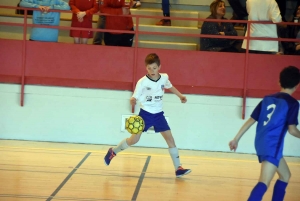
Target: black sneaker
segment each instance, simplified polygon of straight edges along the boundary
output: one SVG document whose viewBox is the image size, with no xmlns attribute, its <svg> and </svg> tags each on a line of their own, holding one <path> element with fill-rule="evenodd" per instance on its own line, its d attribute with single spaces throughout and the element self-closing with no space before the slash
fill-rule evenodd
<svg viewBox="0 0 300 201">
<path fill-rule="evenodd" d="M 179 166 L 177 170 L 175 171 L 176 177 L 181 177 L 190 173 L 192 171 L 189 169 L 184 169 L 183 167 Z"/>
</svg>

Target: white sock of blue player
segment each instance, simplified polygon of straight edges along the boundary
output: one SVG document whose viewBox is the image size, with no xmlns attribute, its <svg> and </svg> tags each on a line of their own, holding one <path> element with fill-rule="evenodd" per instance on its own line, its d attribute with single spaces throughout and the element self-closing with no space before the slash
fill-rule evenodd
<svg viewBox="0 0 300 201">
<path fill-rule="evenodd" d="M 284 199 L 286 187 L 287 187 L 288 183 L 285 182 L 280 180 L 277 180 L 274 186 L 273 195 L 272 197 L 272 201 L 283 201 Z"/>
<path fill-rule="evenodd" d="M 248 197 L 248 201 L 261 201 L 264 195 L 267 190 L 267 185 L 262 182 L 258 182 L 256 186 L 253 189 L 251 193 L 249 199 Z"/>
<path fill-rule="evenodd" d="M 181 167 L 179 155 L 177 147 L 173 147 L 175 148 L 169 148 L 169 152 L 173 162 L 175 169 L 176 171 L 180 165 Z"/>
<path fill-rule="evenodd" d="M 113 148 L 114 153 L 116 154 L 128 148 L 130 146 L 128 145 L 126 140 L 128 139 L 126 138 L 122 140 L 117 146 Z"/>
</svg>

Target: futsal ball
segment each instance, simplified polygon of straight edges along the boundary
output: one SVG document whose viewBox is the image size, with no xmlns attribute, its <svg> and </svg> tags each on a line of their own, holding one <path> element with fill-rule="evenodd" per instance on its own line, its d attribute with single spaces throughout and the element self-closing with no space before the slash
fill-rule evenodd
<svg viewBox="0 0 300 201">
<path fill-rule="evenodd" d="M 127 119 L 125 123 L 125 127 L 128 132 L 132 134 L 141 134 L 143 132 L 145 125 L 144 121 L 142 117 L 135 115 L 137 116 L 131 116 L 128 118 Z"/>
</svg>

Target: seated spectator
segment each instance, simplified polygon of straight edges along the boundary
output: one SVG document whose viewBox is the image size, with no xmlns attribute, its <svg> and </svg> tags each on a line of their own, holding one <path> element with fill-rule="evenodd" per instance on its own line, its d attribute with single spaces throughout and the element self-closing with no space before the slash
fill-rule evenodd
<svg viewBox="0 0 300 201">
<path fill-rule="evenodd" d="M 70 10 L 69 4 L 62 0 L 51 1 L 47 0 L 23 0 L 19 3 L 21 7 L 40 8 L 40 11 L 35 10 L 34 12 L 33 10 L 33 24 L 46 25 L 58 26 L 60 21 L 60 13 L 58 12 L 48 12 L 52 9 L 57 10 Z M 45 28 L 39 28 L 33 27 L 31 33 L 30 40 L 36 41 L 57 42 L 58 38 L 59 30 L 55 29 Z"/>
<path fill-rule="evenodd" d="M 100 7 L 102 13 L 105 13 L 113 15 L 120 15 L 118 16 L 106 16 L 106 20 L 105 27 L 106 29 L 115 30 L 120 30 L 133 31 L 133 22 L 132 17 L 123 17 L 123 15 L 131 15 L 130 10 L 131 4 L 132 6 L 132 1 L 128 2 L 126 1 L 128 0 L 102 0 L 104 5 Z M 104 35 L 104 39 L 105 45 L 114 46 L 120 46 L 131 47 L 133 43 L 133 40 L 134 34 L 124 33 L 113 33 L 105 32 Z"/>
<path fill-rule="evenodd" d="M 200 50 L 203 51 L 209 51 L 230 52 L 236 52 L 240 51 L 236 47 L 236 45 L 237 41 L 232 39 L 212 38 L 205 38 L 201 37 L 200 40 Z M 201 34 L 220 35 L 237 36 L 237 33 L 232 24 L 233 23 L 215 22 L 204 22 L 201 29 Z M 210 7 L 211 15 L 206 19 L 220 19 L 224 20 L 225 10 L 225 5 L 224 1 L 220 0 L 216 0 L 211 3 Z"/>
<path fill-rule="evenodd" d="M 280 31 L 280 36 L 283 38 L 287 38 L 296 39 L 300 40 L 300 10 L 300 6 L 298 6 L 295 17 L 298 17 L 298 21 L 297 23 L 299 26 L 289 25 L 285 28 L 281 28 Z M 283 52 L 284 54 L 289 55 L 300 55 L 300 42 L 286 42 L 282 41 L 281 44 L 282 44 Z"/>
<path fill-rule="evenodd" d="M 92 20 L 93 14 L 98 12 L 99 9 L 98 0 L 87 1 L 83 0 L 70 0 L 69 3 L 70 6 L 73 14 L 72 16 L 72 20 L 71 27 L 90 28 L 92 28 Z M 70 36 L 74 38 L 74 43 L 77 44 L 87 44 L 87 42 L 89 38 L 93 38 L 93 32 L 91 31 L 74 30 L 70 30 Z"/>
<path fill-rule="evenodd" d="M 279 8 L 275 0 L 263 0 L 265 1 L 257 0 L 247 0 L 246 5 L 248 13 L 248 21 L 270 21 L 274 23 L 278 23 L 282 21 Z M 250 40 L 249 45 L 249 52 L 252 53 L 271 54 L 278 53 L 279 49 L 279 45 L 278 41 Z M 251 23 L 250 27 L 246 27 L 250 29 L 250 37 L 254 37 L 278 38 L 277 29 L 277 24 L 267 24 Z M 247 41 L 245 38 L 242 45 L 242 49 L 246 49 Z M 247 30 L 245 35 L 247 37 Z"/>
</svg>

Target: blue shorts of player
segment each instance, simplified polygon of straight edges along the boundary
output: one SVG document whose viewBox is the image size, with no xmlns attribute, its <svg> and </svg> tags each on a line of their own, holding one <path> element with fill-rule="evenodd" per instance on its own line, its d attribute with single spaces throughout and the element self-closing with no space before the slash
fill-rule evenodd
<svg viewBox="0 0 300 201">
<path fill-rule="evenodd" d="M 139 117 L 140 115 L 143 119 L 145 123 L 145 126 L 144 131 L 146 131 L 151 127 L 153 126 L 156 133 L 157 132 L 163 132 L 169 130 L 170 130 L 170 128 L 163 114 L 165 113 L 163 112 L 162 112 L 154 114 L 148 112 L 142 109 L 141 109 L 139 113 Z"/>
<path fill-rule="evenodd" d="M 281 159 L 278 159 L 271 156 L 268 156 L 258 155 L 258 159 L 260 163 L 264 161 L 267 161 L 271 163 L 277 167 L 278 167 Z"/>
</svg>

